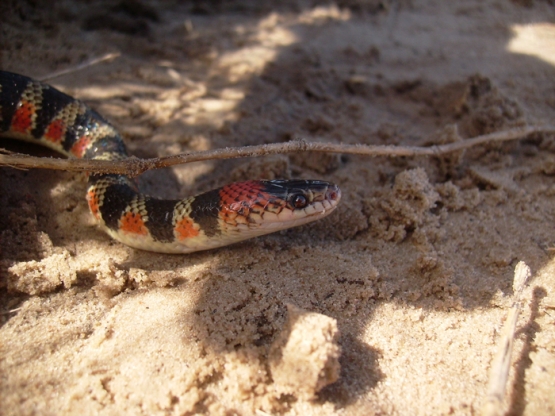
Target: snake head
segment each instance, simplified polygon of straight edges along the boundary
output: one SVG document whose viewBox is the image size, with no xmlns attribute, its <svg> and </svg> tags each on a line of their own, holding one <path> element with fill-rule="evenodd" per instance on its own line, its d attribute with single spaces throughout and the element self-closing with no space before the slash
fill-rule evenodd
<svg viewBox="0 0 555 416">
<path fill-rule="evenodd" d="M 317 180 L 272 180 L 270 181 L 252 181 L 232 184 L 225 187 L 220 191 L 220 197 L 223 204 L 221 211 L 227 219 L 235 225 L 242 223 L 262 234 L 289 228 L 311 222 L 329 215 L 337 206 L 342 195 L 339 187 L 331 183 Z"/>
<path fill-rule="evenodd" d="M 265 189 L 265 192 L 271 195 L 277 200 L 273 201 L 297 216 L 305 216 L 309 217 L 314 215 L 329 214 L 337 205 L 341 197 L 341 193 L 339 187 L 331 183 L 318 180 L 274 180 L 270 181 L 261 181 Z"/>
</svg>

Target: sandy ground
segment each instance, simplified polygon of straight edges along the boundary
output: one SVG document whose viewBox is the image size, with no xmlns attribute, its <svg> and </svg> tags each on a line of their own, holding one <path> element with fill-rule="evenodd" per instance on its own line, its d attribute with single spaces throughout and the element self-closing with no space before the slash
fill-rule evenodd
<svg viewBox="0 0 555 416">
<path fill-rule="evenodd" d="M 141 176 L 143 190 L 160 197 L 177 197 L 210 189 L 233 180 L 284 177 L 325 179 L 340 184 L 344 196 L 337 212 L 320 222 L 217 250 L 186 255 L 164 255 L 135 251 L 111 240 L 94 225 L 84 199 L 86 180 L 81 174 L 0 169 L 0 415 L 176 414 L 269 415 L 476 414 L 484 403 L 490 365 L 513 294 L 512 281 L 516 263 L 523 260 L 533 270 L 518 324 L 505 410 L 510 415 L 555 415 L 555 221 L 555 146 L 553 137 L 538 135 L 519 142 L 481 147 L 444 158 L 372 158 L 306 154 L 192 164 Z M 396 1 L 344 0 L 337 4 L 314 1 L 259 2 L 252 0 L 171 2 L 142 0 L 33 2 L 9 0 L 0 5 L 0 68 L 39 78 L 109 53 L 120 53 L 119 58 L 54 79 L 51 84 L 89 103 L 118 126 L 135 156 L 148 157 L 229 146 L 278 142 L 301 136 L 309 140 L 351 143 L 422 145 L 452 141 L 519 126 L 552 122 L 555 110 L 555 8 L 551 1 Z M 8 142 L 7 148 L 48 156 L 43 150 Z"/>
</svg>

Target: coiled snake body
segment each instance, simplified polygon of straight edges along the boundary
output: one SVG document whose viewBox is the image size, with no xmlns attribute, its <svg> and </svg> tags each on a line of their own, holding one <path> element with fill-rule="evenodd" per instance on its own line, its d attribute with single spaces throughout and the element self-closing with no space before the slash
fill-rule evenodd
<svg viewBox="0 0 555 416">
<path fill-rule="evenodd" d="M 304 224 L 325 217 L 336 208 L 341 196 L 339 188 L 331 183 L 315 180 L 265 180 L 233 183 L 199 195 L 179 200 L 159 200 L 140 193 L 132 179 L 122 175 L 106 174 L 90 174 L 86 198 L 91 212 L 101 226 L 113 238 L 134 248 L 165 253 L 184 253 L 220 247 L 253 237 Z M 0 136 L 25 140 L 45 145 L 69 157 L 109 160 L 128 158 L 124 143 L 116 129 L 101 116 L 82 102 L 59 91 L 48 85 L 14 73 L 0 71 Z"/>
</svg>

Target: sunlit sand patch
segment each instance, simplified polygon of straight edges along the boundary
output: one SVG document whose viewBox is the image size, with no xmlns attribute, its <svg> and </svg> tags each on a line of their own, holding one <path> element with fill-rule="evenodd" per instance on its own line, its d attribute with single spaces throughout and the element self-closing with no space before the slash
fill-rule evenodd
<svg viewBox="0 0 555 416">
<path fill-rule="evenodd" d="M 512 29 L 514 36 L 509 43 L 507 47 L 509 52 L 534 56 L 552 65 L 555 65 L 555 25 L 547 23 L 537 23 L 539 24 L 513 25 Z"/>
</svg>

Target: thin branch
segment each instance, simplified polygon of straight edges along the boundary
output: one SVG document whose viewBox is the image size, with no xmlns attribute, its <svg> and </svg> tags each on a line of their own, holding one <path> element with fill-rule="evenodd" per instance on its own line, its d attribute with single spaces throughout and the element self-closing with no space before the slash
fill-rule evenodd
<svg viewBox="0 0 555 416">
<path fill-rule="evenodd" d="M 118 161 L 42 158 L 19 154 L 0 154 L 0 165 L 9 166 L 17 168 L 40 168 L 71 171 L 82 171 L 98 173 L 112 173 L 136 176 L 148 170 L 201 161 L 217 159 L 228 159 L 303 152 L 321 152 L 373 156 L 402 157 L 427 156 L 439 156 L 484 144 L 522 139 L 531 134 L 555 134 L 555 127 L 528 127 L 509 130 L 476 137 L 471 139 L 457 141 L 448 144 L 425 147 L 411 146 L 386 146 L 358 144 L 354 145 L 316 142 L 308 142 L 302 139 L 283 143 L 238 147 L 231 147 L 212 150 L 186 153 L 158 158 L 145 159 L 131 158 Z"/>
</svg>

